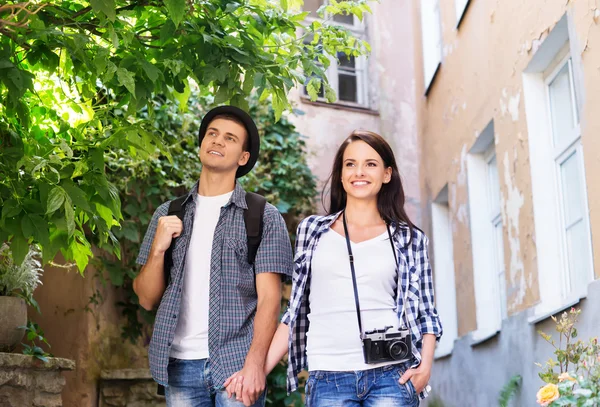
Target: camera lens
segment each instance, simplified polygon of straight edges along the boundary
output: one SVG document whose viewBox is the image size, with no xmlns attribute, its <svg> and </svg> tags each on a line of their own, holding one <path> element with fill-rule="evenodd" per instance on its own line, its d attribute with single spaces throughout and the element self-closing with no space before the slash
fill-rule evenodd
<svg viewBox="0 0 600 407">
<path fill-rule="evenodd" d="M 406 345 L 404 342 L 400 341 L 393 341 L 387 344 L 387 346 L 390 357 L 395 360 L 398 360 L 406 358 L 408 354 L 408 350 Z"/>
</svg>

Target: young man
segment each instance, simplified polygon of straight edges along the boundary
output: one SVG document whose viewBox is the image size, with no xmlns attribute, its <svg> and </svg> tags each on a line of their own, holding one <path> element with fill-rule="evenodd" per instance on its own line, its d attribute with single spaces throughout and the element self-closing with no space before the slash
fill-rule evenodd
<svg viewBox="0 0 600 407">
<path fill-rule="evenodd" d="M 245 192 L 236 179 L 248 173 L 257 161 L 260 141 L 256 125 L 246 111 L 230 106 L 220 106 L 208 112 L 201 123 L 199 156 L 202 166 L 199 182 L 190 191 L 182 204 L 183 221 L 176 215 L 168 216 L 171 201 L 163 204 L 156 210 L 146 233 L 137 262 L 143 266 L 133 285 L 142 307 L 149 310 L 159 305 L 149 350 L 150 369 L 155 380 L 165 387 L 167 407 L 242 406 L 241 402 L 228 398 L 223 386 L 226 378 L 239 369 L 243 378 L 243 405 L 265 406 L 265 383 L 264 364 L 267 352 L 276 327 L 280 309 L 282 276 L 290 276 L 293 269 L 292 250 L 284 220 L 273 205 L 266 204 L 262 220 L 262 236 L 253 264 L 249 264 L 248 252 L 249 246 L 244 214 L 248 209 Z"/>
</svg>

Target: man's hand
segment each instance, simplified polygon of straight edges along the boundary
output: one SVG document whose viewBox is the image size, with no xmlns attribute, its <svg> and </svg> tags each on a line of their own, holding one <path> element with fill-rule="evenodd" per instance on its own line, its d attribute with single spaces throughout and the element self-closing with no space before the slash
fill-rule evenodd
<svg viewBox="0 0 600 407">
<path fill-rule="evenodd" d="M 235 392 L 237 400 L 243 402 L 244 405 L 248 407 L 253 405 L 261 395 L 265 389 L 266 378 L 263 367 L 257 364 L 251 363 L 247 363 L 239 373 L 235 381 Z"/>
<path fill-rule="evenodd" d="M 412 383 L 417 393 L 418 394 L 422 392 L 428 384 L 430 377 L 431 372 L 431 368 L 425 366 L 422 364 L 417 367 L 418 368 L 413 368 L 406 371 L 399 380 L 399 383 L 403 385 L 410 380 Z"/>
<path fill-rule="evenodd" d="M 164 254 L 170 246 L 173 239 L 181 235 L 183 228 L 183 222 L 176 216 L 173 215 L 169 216 L 163 216 L 159 218 L 156 232 L 152 246 L 152 252 Z"/>
</svg>

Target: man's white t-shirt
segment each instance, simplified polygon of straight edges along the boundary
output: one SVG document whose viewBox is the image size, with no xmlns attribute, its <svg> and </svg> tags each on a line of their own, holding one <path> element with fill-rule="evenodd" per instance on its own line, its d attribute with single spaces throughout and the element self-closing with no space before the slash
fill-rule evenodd
<svg viewBox="0 0 600 407">
<path fill-rule="evenodd" d="M 234 191 L 223 195 L 209 197 L 197 195 L 195 214 L 192 233 L 185 261 L 181 306 L 174 338 L 170 352 L 170 356 L 179 359 L 204 359 L 209 357 L 208 332 L 210 271 L 213 237 L 220 215 L 221 208 L 228 203 Z"/>
</svg>

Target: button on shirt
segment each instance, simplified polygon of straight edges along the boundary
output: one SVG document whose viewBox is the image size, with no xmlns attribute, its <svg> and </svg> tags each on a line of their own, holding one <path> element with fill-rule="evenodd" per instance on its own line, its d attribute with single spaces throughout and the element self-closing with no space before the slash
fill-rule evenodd
<svg viewBox="0 0 600 407">
<path fill-rule="evenodd" d="M 255 275 L 265 272 L 271 272 L 289 276 L 293 269 L 291 245 L 284 220 L 275 207 L 269 204 L 264 207 L 262 240 L 256 255 L 254 266 L 247 263 L 247 237 L 243 215 L 247 207 L 244 190 L 237 182 L 231 198 L 221 211 L 214 233 L 210 266 L 209 335 L 209 349 L 211 364 L 211 374 L 215 384 L 219 386 L 233 373 L 243 368 L 246 356 L 252 341 L 257 299 Z M 158 383 L 168 386 L 168 360 L 181 308 L 185 261 L 193 227 L 202 227 L 194 224 L 194 219 L 198 188 L 197 183 L 188 194 L 183 204 L 185 211 L 182 235 L 174 240 L 170 281 L 164 293 L 156 315 L 153 333 L 149 348 L 149 360 L 151 373 Z M 147 262 L 159 219 L 168 214 L 169 202 L 163 204 L 155 211 L 143 241 L 137 263 L 143 265 Z"/>
</svg>

